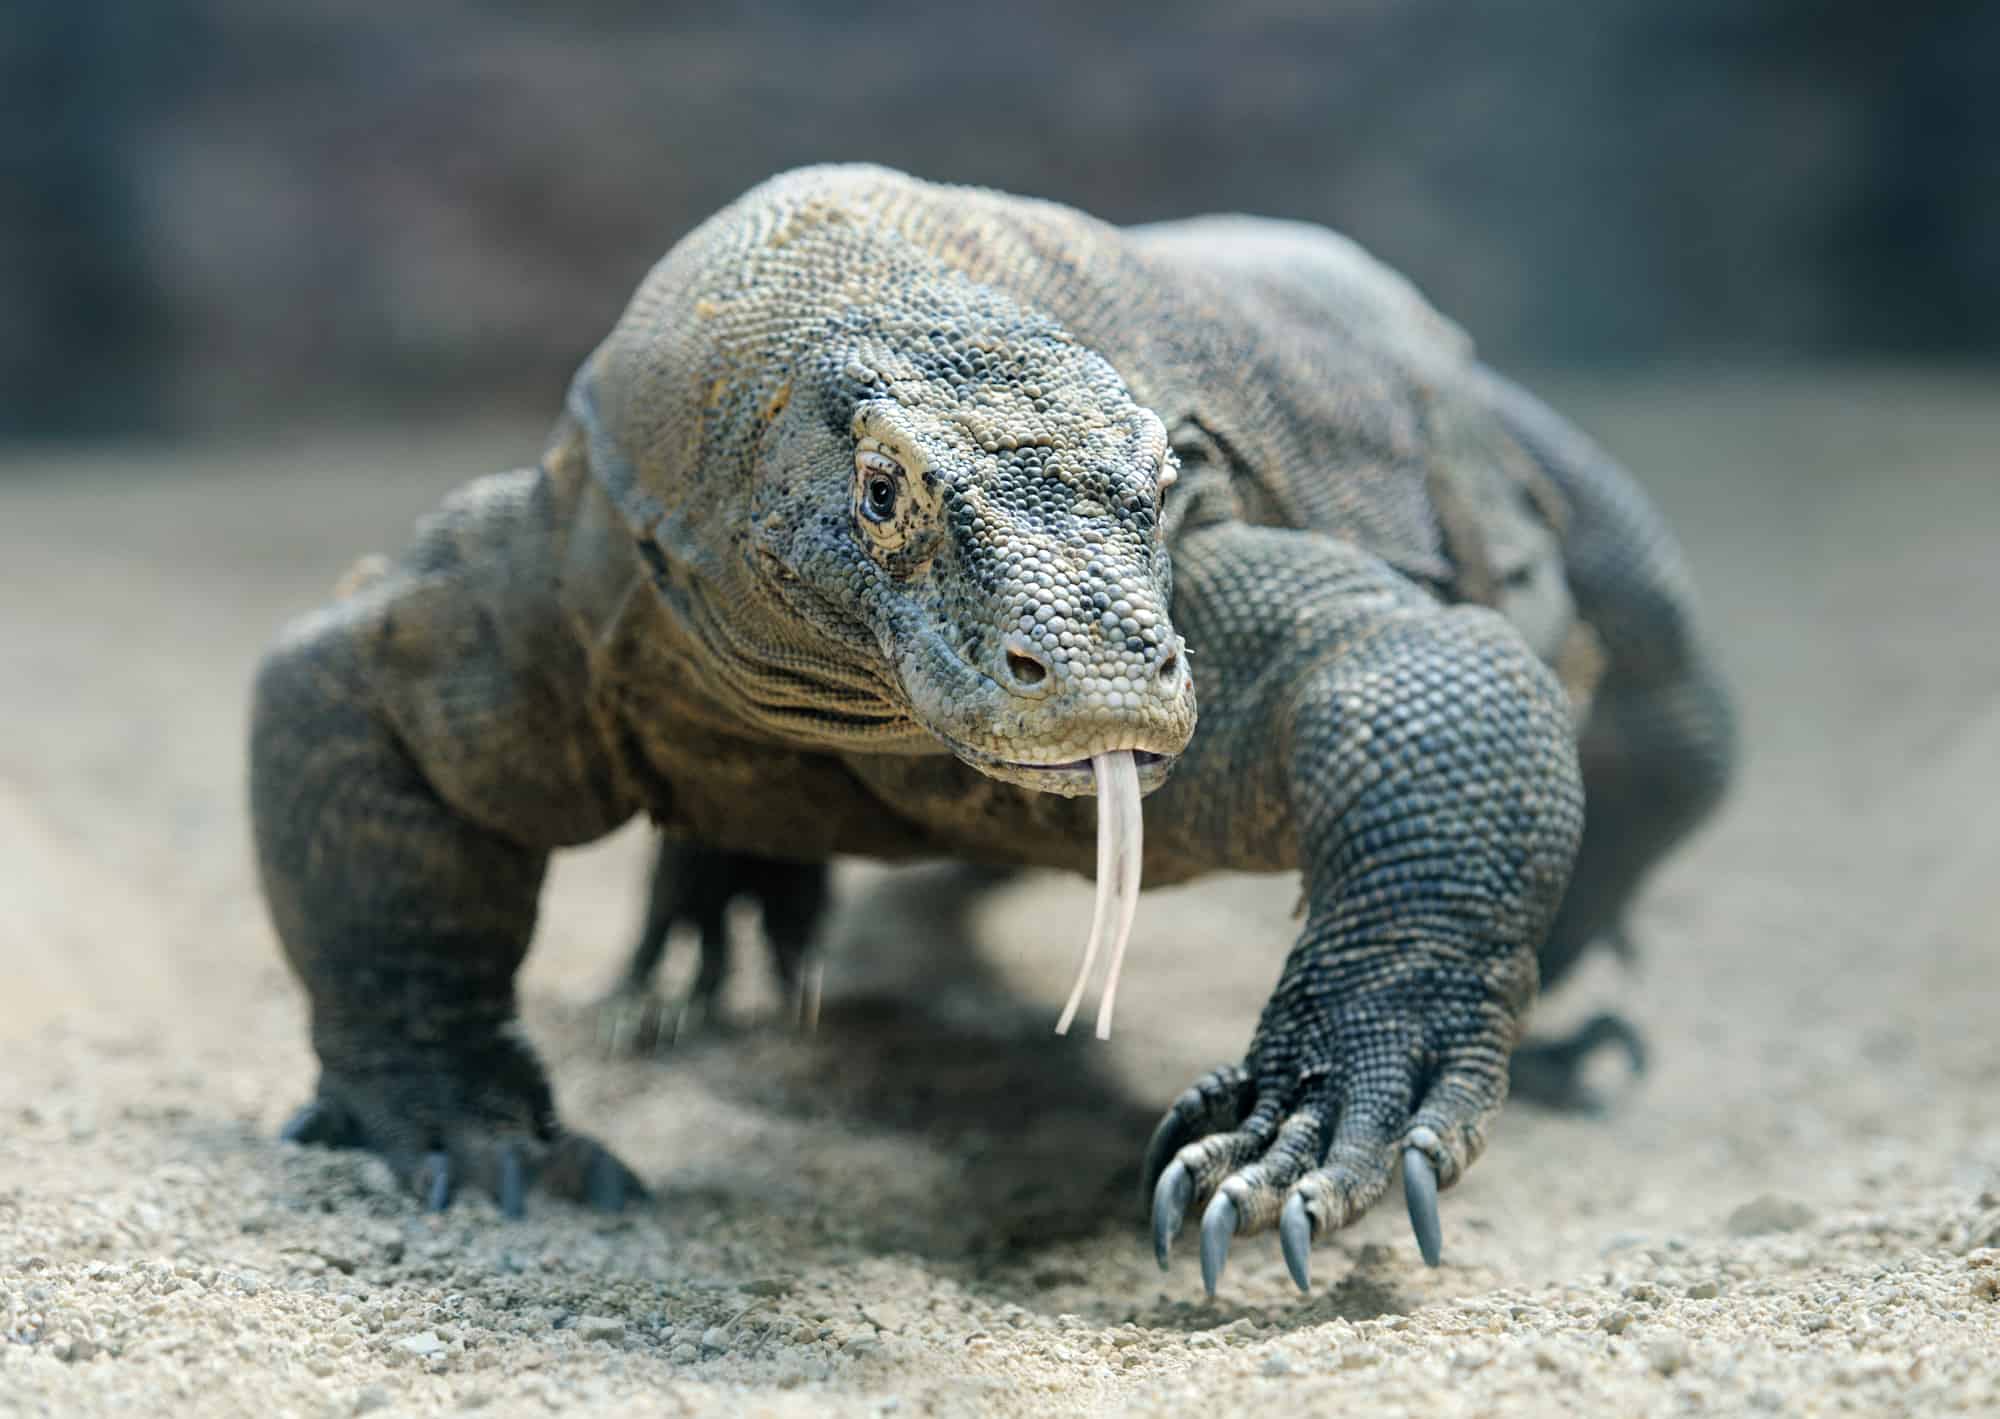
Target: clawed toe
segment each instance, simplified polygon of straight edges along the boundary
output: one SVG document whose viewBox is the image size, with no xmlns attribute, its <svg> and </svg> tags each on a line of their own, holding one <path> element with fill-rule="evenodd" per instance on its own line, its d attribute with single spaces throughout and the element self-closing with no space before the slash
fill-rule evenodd
<svg viewBox="0 0 2000 1419">
<path fill-rule="evenodd" d="M 1437 1267 L 1441 1259 L 1441 1228 L 1438 1206 L 1438 1181 L 1436 1171 L 1428 1157 L 1417 1147 L 1405 1148 L 1403 1157 L 1405 1198 L 1410 1220 L 1423 1260 L 1427 1266 Z"/>
<path fill-rule="evenodd" d="M 500 1152 L 495 1194 L 497 1203 L 502 1215 L 511 1218 L 521 1218 L 525 1213 L 525 1197 L 528 1179 L 528 1165 L 522 1149 L 517 1145 L 503 1145 Z"/>
<path fill-rule="evenodd" d="M 1312 1225 L 1304 1198 L 1295 1192 L 1287 1200 L 1281 1214 L 1279 1227 L 1281 1250 L 1291 1278 L 1302 1293 L 1310 1293 L 1310 1252 L 1312 1241 Z"/>
<path fill-rule="evenodd" d="M 1166 1270 L 1169 1264 L 1172 1238 L 1178 1233 L 1194 1195 L 1194 1183 L 1192 1175 L 1184 1164 L 1176 1161 L 1161 1174 L 1155 1191 L 1152 1212 L 1152 1229 L 1156 1260 L 1161 1270 Z"/>
<path fill-rule="evenodd" d="M 280 1141 L 334 1148 L 356 1147 L 362 1145 L 358 1127 L 350 1115 L 319 1100 L 314 1100 L 299 1108 L 281 1128 L 278 1135 Z"/>
<path fill-rule="evenodd" d="M 423 1199 L 426 1209 L 433 1212 L 443 1212 L 448 1208 L 453 1196 L 453 1170 L 450 1155 L 441 1149 L 428 1153 L 416 1172 L 416 1189 Z"/>
<path fill-rule="evenodd" d="M 1205 1211 L 1201 1224 L 1200 1257 L 1204 1288 L 1210 1297 L 1214 1296 L 1228 1257 L 1230 1244 L 1240 1228 L 1241 1216 L 1235 1200 L 1226 1192 L 1218 1191 Z"/>
<path fill-rule="evenodd" d="M 593 1145 L 597 1152 L 586 1168 L 584 1198 L 588 1205 L 600 1211 L 611 1213 L 621 1212 L 630 1202 L 643 1202 L 649 1198 L 649 1193 L 633 1172 L 608 1150 Z"/>
<path fill-rule="evenodd" d="M 1481 1150 L 1484 1123 L 1499 1092 L 1491 1068 L 1455 1068 L 1447 1066 L 1423 1076 L 1386 1071 L 1328 1088 L 1325 1076 L 1277 1077 L 1255 1089 L 1239 1088 L 1239 1075 L 1217 1090 L 1214 1075 L 1178 1099 L 1148 1144 L 1147 1173 L 1158 1172 L 1151 1190 L 1151 1231 L 1155 1258 L 1166 1269 L 1174 1237 L 1192 1213 L 1199 1211 L 1201 1276 L 1207 1293 L 1216 1294 L 1236 1238 L 1275 1228 L 1287 1271 L 1300 1292 L 1311 1291 L 1311 1248 L 1366 1213 L 1388 1191 L 1400 1162 L 1410 1224 L 1425 1265 L 1438 1266 L 1442 1253 L 1439 1193 L 1457 1182 Z"/>
<path fill-rule="evenodd" d="M 369 1148 L 379 1153 L 426 1211 L 445 1212 L 466 1186 L 491 1194 L 502 1216 L 524 1217 L 531 1188 L 613 1214 L 650 1195 L 624 1161 L 585 1134 L 466 1124 L 424 1127 L 392 1118 L 373 1118 L 370 1127 L 340 1101 L 321 1098 L 300 1109 L 280 1130 L 281 1141 L 320 1146 Z M 412 1148 L 408 1140 L 428 1135 L 433 1146 Z"/>
<path fill-rule="evenodd" d="M 650 1195 L 637 1176 L 620 1158 L 588 1135 L 566 1132 L 548 1147 L 536 1180 L 547 1193 L 607 1213 L 618 1213 L 631 1203 L 647 1201 Z"/>
</svg>

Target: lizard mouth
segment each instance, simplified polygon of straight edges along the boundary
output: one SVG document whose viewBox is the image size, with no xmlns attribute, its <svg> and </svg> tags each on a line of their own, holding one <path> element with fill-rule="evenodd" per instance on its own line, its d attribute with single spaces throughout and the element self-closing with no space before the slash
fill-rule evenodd
<svg viewBox="0 0 2000 1419">
<path fill-rule="evenodd" d="M 1009 759 L 956 744 L 951 746 L 958 757 L 989 776 L 1030 789 L 1069 797 L 1093 795 L 1101 792 L 1094 765 L 1097 756 L 1057 761 L 1036 761 Z M 1148 794 L 1165 783 L 1177 762 L 1178 755 L 1142 749 L 1106 751 L 1129 754 L 1134 764 L 1140 795 Z"/>
<path fill-rule="evenodd" d="M 1098 790 L 1093 758 L 1081 758 L 1066 761 L 1047 763 L 1000 759 L 994 766 L 1005 770 L 1017 783 L 1030 779 L 1041 779 L 1056 787 L 1054 791 L 1066 791 L 1070 794 L 1094 793 Z M 1163 784 L 1175 764 L 1175 756 L 1147 750 L 1130 750 L 1142 794 Z"/>
</svg>

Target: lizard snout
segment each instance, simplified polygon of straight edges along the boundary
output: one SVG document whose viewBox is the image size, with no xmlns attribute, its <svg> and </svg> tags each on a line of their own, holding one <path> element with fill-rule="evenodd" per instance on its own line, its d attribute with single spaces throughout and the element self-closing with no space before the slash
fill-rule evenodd
<svg viewBox="0 0 2000 1419">
<path fill-rule="evenodd" d="M 1055 659 L 1046 649 L 1017 634 L 1004 638 L 997 663 L 990 673 L 995 682 L 1014 695 L 1030 699 L 1044 699 L 1068 677 L 1068 670 L 1059 676 Z M 1157 656 L 1116 666 L 1117 673 L 1105 678 L 1114 686 L 1120 677 L 1129 683 L 1131 693 L 1143 694 L 1150 688 L 1170 694 L 1178 689 L 1183 672 L 1181 648 L 1177 638 L 1162 646 Z"/>
</svg>

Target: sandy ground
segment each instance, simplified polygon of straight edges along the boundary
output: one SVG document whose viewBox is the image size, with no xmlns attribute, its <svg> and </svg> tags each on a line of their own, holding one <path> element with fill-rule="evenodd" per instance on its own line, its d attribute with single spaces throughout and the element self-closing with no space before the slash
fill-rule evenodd
<svg viewBox="0 0 2000 1419">
<path fill-rule="evenodd" d="M 361 551 L 392 546 L 444 486 L 533 454 L 532 430 L 315 438 L 254 451 L 17 456 L 0 477 L 0 1413 L 275 1415 L 489 1413 L 1653 1415 L 2000 1412 L 2000 380 L 1847 375 L 1706 377 L 1556 390 L 1652 482 L 1689 542 L 1748 721 L 1749 767 L 1725 818 L 1655 883 L 1637 922 L 1646 960 L 1635 976 L 1605 962 L 1546 1006 L 1550 1018 L 1619 1001 L 1653 1034 L 1657 1067 L 1598 1123 L 1511 1109 L 1467 1183 L 1445 1201 L 1446 1265 L 1424 1270 L 1397 1206 L 1386 1206 L 1318 1253 L 1314 1296 L 1294 1293 L 1270 1236 L 1238 1242 L 1219 1302 L 1204 1302 L 1189 1245 L 1163 1277 L 1141 1236 L 1136 1163 L 1155 1114 L 1194 1073 L 1239 1052 L 1290 936 L 1291 881 L 1233 880 L 1146 898 L 1112 1045 L 1047 1035 L 1088 913 L 1085 887 L 1052 879 L 1005 889 L 968 925 L 929 909 L 936 878 L 852 870 L 823 1029 L 809 1042 L 754 1023 L 772 1004 L 747 951 L 736 1033 L 659 1059 L 604 1058 L 592 1010 L 635 925 L 646 838 L 635 830 L 561 863 L 524 993 L 569 1118 L 611 1140 L 657 1189 L 649 1208 L 611 1221 L 550 1202 L 514 1224 L 474 1197 L 442 1217 L 421 1215 L 372 1161 L 272 1141 L 313 1080 L 299 1005 L 253 891 L 242 802 L 244 686 L 258 646 Z"/>
</svg>

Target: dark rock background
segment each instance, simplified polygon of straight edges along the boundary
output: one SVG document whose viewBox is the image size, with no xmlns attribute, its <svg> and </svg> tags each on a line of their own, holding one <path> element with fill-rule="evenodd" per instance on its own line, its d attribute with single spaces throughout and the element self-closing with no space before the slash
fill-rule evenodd
<svg viewBox="0 0 2000 1419">
<path fill-rule="evenodd" d="M 773 0 L 727 8 L 594 0 L 557 7 L 504 0 L 11 0 L 0 38 L 0 432 L 17 436 L 199 430 L 432 409 L 552 410 L 568 371 L 603 331 L 646 266 L 692 223 L 772 170 L 818 159 L 857 158 L 1064 199 L 1120 221 L 1233 207 L 1341 226 L 1411 274 L 1499 360 L 1545 364 L 1857 356 L 1984 356 L 2000 345 L 2000 4 L 1817 0 L 1507 0 L 1474 6 L 1419 0 L 884 5 Z"/>
</svg>

